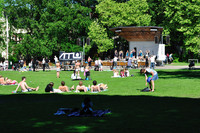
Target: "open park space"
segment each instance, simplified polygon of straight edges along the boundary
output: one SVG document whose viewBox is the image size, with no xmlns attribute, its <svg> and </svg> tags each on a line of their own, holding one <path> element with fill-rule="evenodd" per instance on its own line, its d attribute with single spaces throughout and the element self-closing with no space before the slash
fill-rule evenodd
<svg viewBox="0 0 200 133">
<path fill-rule="evenodd" d="M 91 71 L 91 76 L 92 80 L 82 81 L 86 85 L 92 85 L 92 81 L 96 79 L 98 83 L 103 83 L 108 85 L 108 90 L 103 92 L 96 93 L 86 92 L 75 93 L 74 91 L 56 94 L 45 93 L 44 89 L 49 82 L 54 82 L 54 88 L 58 88 L 61 81 L 65 81 L 67 86 L 78 85 L 78 81 L 72 81 L 70 77 L 73 71 L 61 71 L 60 78 L 56 78 L 56 71 L 52 70 L 53 71 L 42 72 L 44 71 L 35 72 L 1 71 L 1 75 L 20 82 L 22 76 L 26 76 L 26 81 L 29 86 L 35 87 L 39 86 L 41 88 L 36 92 L 31 92 L 11 94 L 16 89 L 17 85 L 7 86 L 0 86 L 0 114 L 0 126 L 1 132 L 73 132 L 120 132 L 157 132 L 161 133 L 178 132 L 199 132 L 200 114 L 199 116 L 200 108 L 200 70 L 190 70 L 160 69 L 156 69 L 160 78 L 155 81 L 155 92 L 140 92 L 145 86 L 145 77 L 139 73 L 139 69 L 132 69 L 129 73 L 134 75 L 133 77 L 121 78 L 111 78 L 113 71 L 105 71 L 101 72 L 97 71 Z M 81 103 L 85 97 L 90 97 L 93 103 L 93 110 L 104 109 L 110 109 L 112 113 L 101 117 L 78 117 L 56 116 L 53 114 L 60 108 L 81 108 Z M 83 78 L 83 73 L 80 74 Z"/>
</svg>

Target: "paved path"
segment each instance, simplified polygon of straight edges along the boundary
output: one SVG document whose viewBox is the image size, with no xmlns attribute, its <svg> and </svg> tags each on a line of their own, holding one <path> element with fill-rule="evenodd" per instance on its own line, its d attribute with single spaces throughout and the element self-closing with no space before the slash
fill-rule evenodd
<svg viewBox="0 0 200 133">
<path fill-rule="evenodd" d="M 171 66 L 167 65 L 165 66 L 156 66 L 156 69 L 188 69 L 190 67 L 186 66 Z M 195 66 L 194 69 L 200 69 L 200 66 Z"/>
<path fill-rule="evenodd" d="M 166 65 L 164 66 L 156 66 L 155 69 L 187 69 L 190 67 L 186 66 L 176 66 Z M 103 69 L 105 70 L 109 70 L 110 68 L 111 67 L 104 66 Z M 200 69 L 200 66 L 195 66 L 194 69 Z M 121 67 L 117 67 L 120 69 L 121 69 Z M 138 68 L 136 69 L 140 69 L 142 68 Z"/>
<path fill-rule="evenodd" d="M 188 69 L 188 66 L 176 66 L 167 65 L 163 66 L 156 66 L 155 69 Z M 110 70 L 110 67 L 106 66 L 103 66 L 103 70 Z M 195 66 L 194 69 L 197 70 L 197 69 L 200 70 L 200 66 Z M 53 68 L 52 66 L 50 70 L 56 70 L 55 66 Z M 120 69 L 122 68 L 118 66 L 117 68 Z M 12 71 L 12 69 L 7 70 L 10 71 Z M 41 69 L 37 69 L 41 71 L 43 70 Z M 138 68 L 136 69 L 140 69 L 142 68 Z M 94 70 L 93 67 L 92 70 Z"/>
</svg>

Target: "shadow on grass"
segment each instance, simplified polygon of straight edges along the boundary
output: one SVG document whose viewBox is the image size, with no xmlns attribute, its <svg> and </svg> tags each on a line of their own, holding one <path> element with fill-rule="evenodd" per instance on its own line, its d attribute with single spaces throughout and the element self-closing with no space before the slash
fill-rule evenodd
<svg viewBox="0 0 200 133">
<path fill-rule="evenodd" d="M 1 133 L 6 132 L 45 132 L 51 133 L 58 132 L 120 132 L 160 132 L 164 133 L 179 132 L 200 132 L 199 122 L 200 124 L 200 99 L 179 98 L 167 97 L 134 96 L 125 96 L 89 95 L 72 95 L 50 94 L 25 94 L 27 95 L 19 94 L 14 95 L 5 95 L 0 96 L 0 107 L 1 119 L 0 123 L 1 127 Z M 54 115 L 58 108 L 64 107 L 65 108 L 73 108 L 80 107 L 83 100 L 86 96 L 91 98 L 94 104 L 93 109 L 110 109 L 113 113 L 109 115 L 104 117 L 77 117 L 55 116 Z"/>
<path fill-rule="evenodd" d="M 200 76 L 200 71 L 196 70 L 184 70 L 170 71 L 160 70 L 158 71 L 159 77 L 160 78 L 164 78 L 162 79 L 171 78 L 183 78 L 181 79 L 190 78 L 199 78 Z"/>
</svg>

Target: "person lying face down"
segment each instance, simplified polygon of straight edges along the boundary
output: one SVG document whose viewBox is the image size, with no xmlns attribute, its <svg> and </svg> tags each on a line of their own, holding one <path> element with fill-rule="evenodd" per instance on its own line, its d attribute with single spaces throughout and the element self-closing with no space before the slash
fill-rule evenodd
<svg viewBox="0 0 200 133">
<path fill-rule="evenodd" d="M 82 81 L 79 81 L 79 84 L 76 88 L 76 92 L 81 91 L 88 92 L 86 91 L 90 89 L 90 87 L 88 87 L 84 86 Z"/>
<path fill-rule="evenodd" d="M 59 86 L 59 88 L 57 89 L 59 89 L 63 92 L 69 92 L 69 90 L 67 86 L 65 86 L 65 82 L 63 81 L 61 81 L 61 86 Z"/>
</svg>

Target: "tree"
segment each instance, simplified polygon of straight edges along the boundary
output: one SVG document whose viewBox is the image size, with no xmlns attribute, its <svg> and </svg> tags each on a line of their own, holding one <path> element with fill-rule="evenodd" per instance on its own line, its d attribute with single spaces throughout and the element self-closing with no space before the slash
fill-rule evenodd
<svg viewBox="0 0 200 133">
<path fill-rule="evenodd" d="M 4 30 L 3 26 L 5 22 L 1 21 L 0 22 L 0 49 L 3 49 L 5 46 L 4 37 L 3 32 L 3 28 Z M 4 17 L 3 14 L 4 0 L 0 0 L 0 18 L 3 18 Z"/>
<path fill-rule="evenodd" d="M 122 3 L 118 3 L 112 0 L 100 0 L 100 2 L 96 7 L 97 12 L 101 15 L 100 16 L 99 18 L 102 24 L 107 26 L 108 27 L 128 26 L 144 26 L 149 25 L 149 24 L 151 21 L 151 16 L 147 14 L 148 9 L 148 5 L 146 1 L 147 0 L 132 0 Z"/>
<path fill-rule="evenodd" d="M 148 5 L 146 1 L 147 0 L 130 0 L 126 2 L 119 2 L 119 3 L 112 0 L 99 0 L 99 4 L 96 7 L 96 11 L 99 15 L 98 21 L 93 22 L 90 26 L 90 30 L 88 34 L 91 39 L 92 39 L 93 43 L 97 45 L 99 49 L 99 52 L 104 52 L 108 50 L 113 48 L 113 40 L 109 39 L 114 35 L 109 30 L 109 28 L 121 26 L 144 26 L 148 25 L 151 21 L 151 16 L 147 14 L 148 9 Z"/>
<path fill-rule="evenodd" d="M 29 58 L 36 55 L 40 57 L 43 56 L 50 56 L 54 53 L 58 53 L 60 50 L 68 52 L 75 51 L 82 51 L 82 47 L 76 45 L 76 40 L 78 37 L 87 36 L 88 26 L 90 25 L 91 21 L 89 14 L 91 11 L 91 9 L 87 7 L 81 6 L 81 4 L 76 1 L 68 0 L 41 0 L 43 1 L 35 0 L 6 0 L 6 6 L 5 10 L 9 15 L 9 22 L 13 27 L 11 30 L 12 34 L 16 34 L 18 37 L 23 38 L 17 45 L 14 45 L 13 49 L 20 54 L 27 58 Z M 24 29 L 27 31 L 26 34 L 17 34 L 14 31 L 16 29 Z"/>
<path fill-rule="evenodd" d="M 93 43 L 94 41 L 98 48 L 98 53 L 103 52 L 105 52 L 113 47 L 113 42 L 112 40 L 108 38 L 108 35 L 106 31 L 106 28 L 105 28 L 100 25 L 99 24 L 97 21 L 94 21 L 90 26 L 89 28 L 90 32 L 88 33 L 89 37 L 93 39 Z"/>
<path fill-rule="evenodd" d="M 177 53 L 179 53 L 180 57 L 184 56 L 182 54 L 184 53 L 185 57 L 188 58 L 188 53 L 181 52 L 181 49 L 184 50 L 188 51 L 190 53 L 189 55 L 192 53 L 197 56 L 200 52 L 199 50 L 200 46 L 199 34 L 200 32 L 200 1 L 198 0 L 183 0 L 185 1 L 177 0 L 147 0 L 150 7 L 150 12 L 152 16 L 152 22 L 150 23 L 160 26 L 164 27 L 164 32 L 171 35 L 170 36 L 171 40 L 171 44 L 170 48 Z"/>
</svg>

